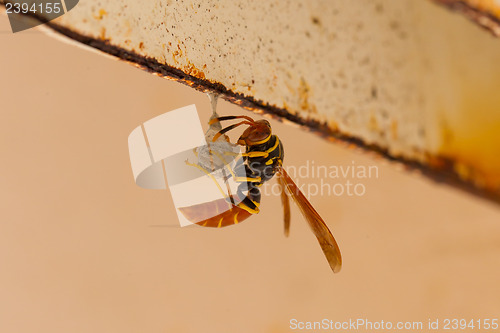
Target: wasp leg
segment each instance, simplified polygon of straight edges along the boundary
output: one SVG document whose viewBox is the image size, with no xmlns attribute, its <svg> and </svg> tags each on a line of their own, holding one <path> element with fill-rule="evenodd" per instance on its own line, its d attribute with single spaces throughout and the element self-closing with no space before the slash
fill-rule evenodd
<svg viewBox="0 0 500 333">
<path fill-rule="evenodd" d="M 185 163 L 190 166 L 195 167 L 202 171 L 203 172 L 213 180 L 222 194 L 225 199 L 226 197 L 226 200 L 232 200 L 232 198 L 229 198 L 227 193 L 224 192 L 219 184 L 213 175 L 203 168 L 197 164 L 191 163 L 187 160 L 186 159 Z"/>
<path fill-rule="evenodd" d="M 221 160 L 219 161 L 222 161 L 225 167 L 227 167 L 232 176 L 234 177 L 234 174 L 230 167 L 230 163 L 222 156 L 220 152 L 215 151 L 211 151 L 212 155 L 213 154 Z M 227 155 L 229 154 L 224 154 Z"/>
<path fill-rule="evenodd" d="M 235 181 L 242 182 L 238 187 L 236 195 L 239 200 L 238 207 L 244 209 L 252 214 L 256 214 L 259 212 L 259 208 L 261 195 L 259 188 L 258 188 L 261 184 L 261 177 L 256 174 L 252 171 L 248 165 L 243 164 L 239 164 L 233 171 Z M 246 196 L 243 191 L 247 191 L 248 190 Z"/>
<path fill-rule="evenodd" d="M 260 176 L 256 177 L 236 177 L 233 179 L 237 182 L 257 183 L 261 183 L 262 180 Z"/>
<path fill-rule="evenodd" d="M 238 203 L 238 207 L 239 207 L 247 211 L 252 214 L 258 214 L 260 210 L 259 209 L 260 204 L 261 194 L 259 189 L 255 187 L 251 187 L 246 197 L 241 188 L 246 184 L 242 184 L 238 187 L 237 196 L 242 200 Z M 245 185 L 245 189 L 247 188 Z"/>
<path fill-rule="evenodd" d="M 253 175 L 251 170 L 247 168 L 243 170 L 240 169 L 244 167 L 243 162 L 244 162 L 243 158 L 241 158 L 236 162 L 235 167 L 234 169 L 239 171 L 235 172 L 227 162 L 218 152 L 214 152 L 215 155 L 221 159 L 224 163 L 234 180 L 234 181 L 239 182 L 260 183 L 262 180 L 260 176 L 255 176 Z M 252 175 L 250 176 L 247 175 Z"/>
<path fill-rule="evenodd" d="M 254 151 L 250 151 L 252 152 L 243 153 L 240 155 L 245 156 L 250 158 L 257 157 L 262 157 L 266 158 L 269 154 L 268 152 Z"/>
<path fill-rule="evenodd" d="M 269 159 L 265 162 L 265 165 L 270 165 L 274 164 L 275 159 L 279 158 L 278 157 L 274 157 Z"/>
</svg>

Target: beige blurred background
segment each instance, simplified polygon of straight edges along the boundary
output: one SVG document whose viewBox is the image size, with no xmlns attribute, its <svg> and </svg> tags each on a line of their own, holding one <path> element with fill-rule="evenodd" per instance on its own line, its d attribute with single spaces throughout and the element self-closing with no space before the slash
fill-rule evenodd
<svg viewBox="0 0 500 333">
<path fill-rule="evenodd" d="M 0 332 L 290 332 L 290 320 L 315 321 L 325 318 L 337 321 L 362 318 L 374 321 L 423 321 L 450 318 L 480 319 L 500 317 L 500 210 L 498 206 L 440 184 L 436 184 L 366 154 L 330 143 L 298 128 L 272 121 L 273 128 L 285 144 L 287 165 L 298 167 L 311 160 L 316 165 L 352 165 L 377 166 L 379 178 L 356 180 L 367 188 L 364 196 L 312 196 L 311 201 L 330 226 L 341 247 L 345 264 L 341 273 L 333 275 L 315 239 L 295 206 L 292 210 L 292 227 L 290 239 L 283 237 L 282 214 L 279 198 L 271 195 L 262 198 L 261 213 L 237 226 L 219 229 L 177 227 L 176 214 L 168 191 L 143 190 L 134 184 L 128 155 L 127 136 L 136 126 L 157 115 L 194 102 L 205 122 L 211 114 L 207 96 L 180 84 L 153 76 L 122 62 L 56 40 L 35 29 L 12 35 L 5 13 L 0 13 L 0 268 Z M 252 114 L 221 100 L 219 114 Z M 305 179 L 301 182 L 319 183 L 319 179 Z"/>
</svg>

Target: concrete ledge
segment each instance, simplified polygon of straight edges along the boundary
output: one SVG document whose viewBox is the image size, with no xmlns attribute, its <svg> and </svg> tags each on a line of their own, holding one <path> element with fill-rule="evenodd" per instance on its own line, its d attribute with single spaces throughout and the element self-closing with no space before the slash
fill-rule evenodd
<svg viewBox="0 0 500 333">
<path fill-rule="evenodd" d="M 342 141 L 374 151 L 387 158 L 399 161 L 440 181 L 444 181 L 500 202 L 500 96 L 497 91 L 500 81 L 500 41 L 460 17 L 428 1 L 405 2 L 398 0 L 372 1 L 286 1 L 257 5 L 252 1 L 202 2 L 156 0 L 138 3 L 130 0 L 99 1 L 87 0 L 65 15 L 49 24 L 51 28 L 72 39 L 120 58 L 153 73 L 182 82 L 202 91 L 212 90 L 223 94 L 226 99 L 256 112 L 264 112 L 302 125 L 338 142 Z M 440 1 L 453 8 L 474 8 L 464 2 Z"/>
</svg>

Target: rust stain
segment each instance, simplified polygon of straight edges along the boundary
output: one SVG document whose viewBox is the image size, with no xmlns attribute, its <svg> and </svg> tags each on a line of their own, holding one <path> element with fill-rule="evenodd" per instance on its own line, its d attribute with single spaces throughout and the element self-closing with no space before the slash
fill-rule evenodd
<svg viewBox="0 0 500 333">
<path fill-rule="evenodd" d="M 453 113 L 448 115 L 442 109 L 436 112 L 441 115 L 440 124 L 441 146 L 438 154 L 451 162 L 450 166 L 453 170 L 462 180 L 472 183 L 477 187 L 500 194 L 500 115 L 497 110 L 500 103 L 500 96 L 496 92 L 500 82 L 500 69 L 492 68 L 488 76 L 473 76 L 468 80 L 464 80 L 456 83 L 457 95 L 454 105 Z"/>
<path fill-rule="evenodd" d="M 500 124 L 494 124 L 491 128 L 485 129 L 480 133 L 471 133 L 471 136 L 466 137 L 462 137 L 460 132 L 457 133 L 445 128 L 442 129 L 442 139 L 443 145 L 440 151 L 440 155 L 451 161 L 451 166 L 456 174 L 462 179 L 475 184 L 475 186 L 500 193 L 500 148 L 495 138 L 499 136 L 500 128 Z"/>
<path fill-rule="evenodd" d="M 175 50 L 171 53 L 173 58 L 174 63 L 179 64 L 179 59 L 178 61 L 177 57 L 181 58 L 183 55 L 182 48 L 181 50 L 179 43 L 177 46 L 177 50 Z M 171 46 L 171 44 L 169 41 L 169 45 Z"/>
<path fill-rule="evenodd" d="M 329 122 L 328 120 L 328 125 L 332 130 L 332 131 L 336 132 L 340 132 L 339 126 L 338 123 L 332 120 L 330 120 Z"/>
<path fill-rule="evenodd" d="M 205 79 L 205 75 L 203 71 L 197 68 L 196 67 L 194 64 L 189 61 L 187 66 L 184 66 L 184 71 L 189 75 L 191 75 L 199 79 Z"/>
<path fill-rule="evenodd" d="M 391 135 L 393 140 L 397 140 L 398 138 L 398 124 L 397 120 L 392 120 L 391 125 Z"/>
<path fill-rule="evenodd" d="M 105 12 L 107 11 L 101 8 L 97 14 L 93 14 L 93 17 L 98 20 L 101 20 L 109 13 Z"/>
<path fill-rule="evenodd" d="M 254 88 L 253 90 L 253 84 L 251 83 L 245 82 L 242 82 L 238 83 L 240 86 L 246 88 L 249 93 L 254 94 L 255 92 Z"/>
<path fill-rule="evenodd" d="M 372 111 L 370 114 L 368 125 L 368 127 L 371 131 L 375 132 L 379 132 L 380 130 L 380 128 L 376 117 Z"/>
<path fill-rule="evenodd" d="M 200 69 L 186 57 L 185 52 L 184 53 L 178 43 L 177 50 L 172 51 L 171 53 L 174 63 L 178 65 L 183 62 L 187 64 L 180 66 L 182 71 L 189 75 L 202 80 L 206 80 L 205 73 Z M 206 69 L 206 64 L 204 64 L 202 69 Z M 169 47 L 172 44 L 169 42 Z M 167 51 L 170 49 L 167 47 Z"/>
<path fill-rule="evenodd" d="M 105 27 L 101 27 L 100 34 L 99 38 L 102 40 L 107 40 L 106 35 L 106 29 Z"/>
<path fill-rule="evenodd" d="M 310 87 L 307 83 L 304 78 L 301 78 L 298 90 L 299 101 L 299 105 L 301 109 L 301 110 L 312 113 L 317 113 L 317 109 L 315 105 L 310 102 L 310 95 L 311 91 Z"/>
</svg>

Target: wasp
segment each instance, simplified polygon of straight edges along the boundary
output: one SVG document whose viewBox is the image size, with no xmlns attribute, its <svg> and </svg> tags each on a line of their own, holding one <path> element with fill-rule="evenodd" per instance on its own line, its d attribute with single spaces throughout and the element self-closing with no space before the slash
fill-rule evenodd
<svg viewBox="0 0 500 333">
<path fill-rule="evenodd" d="M 340 250 L 335 239 L 324 221 L 291 178 L 283 167 L 284 151 L 282 142 L 272 131 L 270 123 L 266 120 L 254 120 L 247 116 L 223 116 L 210 119 L 209 126 L 218 122 L 239 119 L 243 120 L 221 129 L 211 138 L 212 143 L 216 141 L 223 135 L 229 141 L 225 133 L 238 127 L 244 125 L 248 126 L 238 139 L 236 144 L 245 147 L 245 151 L 230 172 L 236 182 L 241 183 L 235 196 L 231 195 L 227 198 L 196 205 L 182 209 L 182 213 L 190 220 L 195 220 L 198 225 L 218 228 L 240 223 L 253 215 L 259 213 L 261 197 L 260 187 L 276 175 L 280 189 L 280 194 L 284 212 L 284 227 L 285 235 L 288 236 L 290 227 L 290 212 L 289 195 L 297 205 L 311 228 L 319 243 L 333 272 L 337 273 L 341 270 L 342 260 Z M 198 216 L 211 216 L 200 221 Z"/>
</svg>

